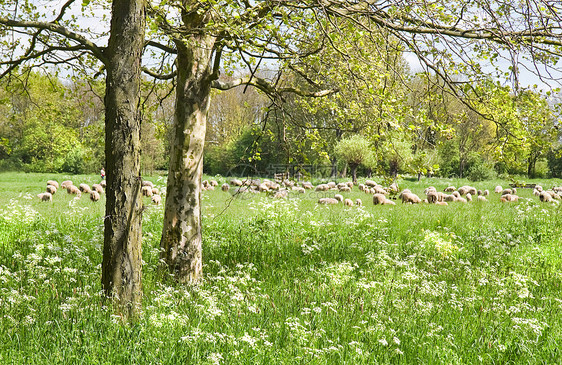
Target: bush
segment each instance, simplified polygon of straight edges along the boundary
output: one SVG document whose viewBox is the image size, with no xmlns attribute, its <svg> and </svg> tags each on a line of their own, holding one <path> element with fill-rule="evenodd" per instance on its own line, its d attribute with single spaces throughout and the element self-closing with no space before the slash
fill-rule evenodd
<svg viewBox="0 0 562 365">
<path fill-rule="evenodd" d="M 478 164 L 473 164 L 468 173 L 467 178 L 471 181 L 479 181 L 490 180 L 496 178 L 496 173 L 493 168 L 483 163 Z"/>
<path fill-rule="evenodd" d="M 78 147 L 75 147 L 67 154 L 62 164 L 61 168 L 62 172 L 73 174 L 82 174 L 85 172 L 84 159 L 84 154 L 82 149 Z"/>
</svg>

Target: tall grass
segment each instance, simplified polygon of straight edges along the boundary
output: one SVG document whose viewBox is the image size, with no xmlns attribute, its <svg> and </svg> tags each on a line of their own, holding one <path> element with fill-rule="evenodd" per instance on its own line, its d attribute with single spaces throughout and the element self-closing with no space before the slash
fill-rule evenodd
<svg viewBox="0 0 562 365">
<path fill-rule="evenodd" d="M 148 205 L 143 221 L 144 294 L 142 315 L 136 323 L 125 326 L 102 298 L 100 281 L 103 238 L 103 202 L 93 203 L 84 198 L 75 201 L 65 193 L 56 193 L 53 203 L 40 203 L 35 196 L 51 176 L 13 173 L 0 176 L 0 364 L 44 363 L 203 363 L 348 364 L 405 363 L 560 363 L 562 330 L 561 251 L 560 205 L 542 204 L 526 190 L 518 192 L 524 198 L 516 204 L 500 204 L 496 195 L 488 203 L 454 204 L 447 206 L 373 206 L 368 196 L 355 190 L 345 197 L 364 199 L 365 207 L 318 206 L 314 194 L 283 200 L 251 195 L 234 199 L 227 193 L 212 191 L 204 192 L 204 279 L 198 286 L 182 286 L 156 276 L 163 206 Z M 419 193 L 429 184 L 441 188 L 451 182 L 432 181 L 424 183 L 402 182 L 401 187 L 408 187 Z M 97 177 L 71 177 L 76 182 L 97 181 Z M 479 188 L 492 189 L 498 181 L 478 184 Z"/>
</svg>

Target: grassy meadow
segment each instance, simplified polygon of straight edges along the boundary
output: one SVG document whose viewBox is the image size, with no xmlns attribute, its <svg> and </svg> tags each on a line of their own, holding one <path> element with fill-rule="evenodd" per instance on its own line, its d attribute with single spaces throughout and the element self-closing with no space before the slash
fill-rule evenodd
<svg viewBox="0 0 562 365">
<path fill-rule="evenodd" d="M 562 362 L 562 206 L 538 201 L 529 189 L 518 189 L 519 203 L 499 203 L 499 196 L 491 192 L 490 202 L 452 203 L 448 206 L 418 205 L 374 206 L 367 195 L 355 188 L 343 197 L 363 199 L 364 207 L 320 206 L 315 203 L 321 194 L 311 192 L 280 201 L 261 195 L 246 195 L 236 198 L 219 190 L 203 192 L 203 221 L 204 279 L 198 286 L 182 286 L 156 276 L 164 205 L 151 205 L 148 197 L 143 218 L 143 312 L 135 324 L 123 324 L 101 296 L 104 197 L 95 204 L 85 196 L 77 201 L 63 191 L 54 195 L 52 203 L 40 202 L 36 195 L 44 190 L 46 181 L 72 179 L 75 184 L 99 182 L 99 175 L 69 176 L 51 174 L 0 173 L 0 364 L 390 364 L 554 364 Z M 461 180 L 424 179 L 420 181 L 400 181 L 400 186 L 423 196 L 423 188 L 433 184 L 439 191 L 450 184 L 458 187 L 465 184 L 492 191 L 497 184 L 507 187 L 507 181 L 470 182 Z M 147 177 L 160 188 L 165 186 L 164 177 Z M 542 180 L 543 187 L 562 186 L 562 181 Z"/>
</svg>

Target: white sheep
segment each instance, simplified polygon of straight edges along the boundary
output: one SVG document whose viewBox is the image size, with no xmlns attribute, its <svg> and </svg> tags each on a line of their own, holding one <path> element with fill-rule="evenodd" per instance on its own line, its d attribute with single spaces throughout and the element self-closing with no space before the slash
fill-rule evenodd
<svg viewBox="0 0 562 365">
<path fill-rule="evenodd" d="M 53 195 L 56 193 L 57 189 L 57 187 L 53 185 L 47 185 L 46 189 L 46 193 L 47 192 Z"/>
<path fill-rule="evenodd" d="M 93 190 L 97 191 L 100 195 L 104 193 L 104 191 L 103 187 L 99 184 L 93 184 L 92 186 L 92 190 Z"/>
<path fill-rule="evenodd" d="M 318 204 L 327 205 L 331 205 L 338 204 L 339 202 L 337 199 L 333 198 L 321 198 L 318 200 Z"/>
<path fill-rule="evenodd" d="M 52 194 L 48 192 L 44 192 L 37 195 L 38 198 L 42 201 L 47 201 L 52 202 Z"/>
<path fill-rule="evenodd" d="M 67 181 L 63 181 L 61 184 L 62 189 L 67 189 L 68 187 L 73 185 L 73 182 L 70 180 L 65 180 Z"/>
<path fill-rule="evenodd" d="M 47 185 L 50 185 L 56 187 L 56 189 L 59 189 L 59 185 L 57 181 L 53 180 L 49 180 L 48 182 L 47 180 Z"/>
<path fill-rule="evenodd" d="M 502 187 L 498 185 L 498 186 L 495 187 L 494 192 L 498 194 L 501 194 L 503 190 L 503 188 Z"/>
<path fill-rule="evenodd" d="M 209 182 L 211 186 L 216 187 L 218 186 L 218 182 L 215 180 L 210 180 L 210 182 Z"/>
<path fill-rule="evenodd" d="M 107 185 L 106 180 L 101 180 L 103 181 L 100 181 L 99 185 L 103 187 L 101 188 L 106 188 Z"/>
<path fill-rule="evenodd" d="M 456 191 L 456 188 L 453 186 L 449 186 L 445 188 L 444 191 L 445 192 L 451 192 Z"/>
<path fill-rule="evenodd" d="M 343 202 L 344 199 L 342 195 L 338 194 L 337 194 L 333 197 L 340 202 Z"/>
<path fill-rule="evenodd" d="M 478 201 L 486 202 L 488 201 L 486 197 L 482 195 L 477 197 Z"/>
<path fill-rule="evenodd" d="M 151 181 L 145 180 L 143 181 L 142 182 L 142 186 L 148 186 L 152 189 L 153 186 L 154 188 L 154 184 Z"/>
<path fill-rule="evenodd" d="M 402 203 L 407 203 L 416 204 L 421 203 L 422 200 L 415 194 L 411 193 L 402 193 L 401 196 Z"/>
<path fill-rule="evenodd" d="M 344 205 L 347 206 L 353 206 L 353 201 L 350 199 L 345 199 L 344 201 Z"/>
<path fill-rule="evenodd" d="M 361 205 L 363 204 L 361 199 L 358 198 L 357 200 L 356 198 L 355 205 L 359 206 L 363 206 Z"/>
<path fill-rule="evenodd" d="M 68 185 L 66 189 L 68 194 L 78 195 L 77 196 L 77 197 L 81 197 L 81 192 L 79 188 L 73 185 L 70 185 L 69 187 Z"/>
<path fill-rule="evenodd" d="M 96 202 L 100 200 L 100 194 L 96 191 L 94 190 L 90 192 L 90 200 L 94 202 Z"/>
<path fill-rule="evenodd" d="M 90 194 L 89 193 L 91 192 L 91 188 L 87 184 L 83 183 L 79 185 L 79 188 L 82 193 Z"/>
<path fill-rule="evenodd" d="M 547 192 L 543 192 L 539 193 L 539 198 L 541 202 L 551 202 L 553 198 L 552 195 Z"/>
<path fill-rule="evenodd" d="M 472 200 L 472 195 L 471 193 L 467 193 L 466 196 L 466 198 L 467 202 L 471 202 Z"/>
<path fill-rule="evenodd" d="M 235 186 L 242 186 L 243 184 L 243 182 L 241 180 L 237 179 L 233 179 L 231 180 L 230 181 L 230 185 Z"/>
<path fill-rule="evenodd" d="M 228 192 L 229 188 L 230 190 L 230 185 L 226 183 L 225 183 L 221 186 L 221 190 L 224 192 Z"/>
<path fill-rule="evenodd" d="M 162 199 L 160 195 L 156 194 L 154 195 L 152 195 L 151 200 L 153 204 L 158 205 L 160 204 Z"/>
<path fill-rule="evenodd" d="M 435 190 L 431 190 L 426 193 L 428 203 L 432 203 L 433 204 L 438 202 L 439 200 L 439 196 Z"/>
<path fill-rule="evenodd" d="M 152 192 L 152 188 L 149 186 L 143 186 L 141 190 L 143 195 L 147 197 L 149 197 L 153 195 Z"/>
<path fill-rule="evenodd" d="M 373 187 L 377 185 L 377 183 L 371 180 L 366 180 L 365 183 L 366 186 Z"/>
<path fill-rule="evenodd" d="M 153 188 L 152 189 L 152 194 L 155 195 L 159 195 L 159 189 L 155 187 Z"/>
</svg>

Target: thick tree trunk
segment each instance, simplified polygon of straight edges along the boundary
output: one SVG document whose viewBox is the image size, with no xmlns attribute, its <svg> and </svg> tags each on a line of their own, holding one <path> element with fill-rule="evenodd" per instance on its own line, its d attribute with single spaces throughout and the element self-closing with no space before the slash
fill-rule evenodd
<svg viewBox="0 0 562 365">
<path fill-rule="evenodd" d="M 214 38 L 201 36 L 182 42 L 177 42 L 177 67 L 178 71 L 176 91 L 176 107 L 167 186 L 167 194 L 161 243 L 161 258 L 178 282 L 195 282 L 202 276 L 201 201 L 201 180 L 203 164 L 203 152 L 206 128 L 206 117 L 210 101 L 211 82 L 210 78 L 212 53 Z M 185 44 L 198 44 L 190 47 Z"/>
<path fill-rule="evenodd" d="M 133 317 L 140 308 L 142 295 L 141 276 L 142 261 L 141 254 L 141 226 L 142 210 L 140 166 L 140 117 L 139 113 L 141 70 L 141 59 L 144 42 L 145 14 L 145 0 L 122 0 L 113 2 L 112 11 L 111 34 L 106 52 L 107 60 L 107 72 L 105 106 L 105 116 L 106 128 L 105 145 L 107 182 L 106 195 L 107 193 L 102 272 L 102 285 L 107 296 L 113 298 L 121 313 L 126 318 Z"/>
<path fill-rule="evenodd" d="M 352 176 L 352 180 L 354 184 L 357 184 L 357 169 L 359 165 L 354 164 L 350 164 L 351 172 Z"/>
</svg>

